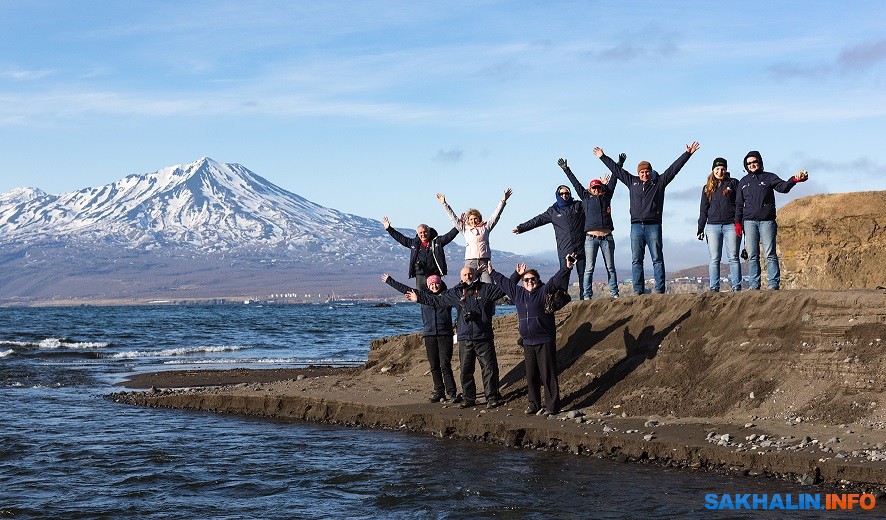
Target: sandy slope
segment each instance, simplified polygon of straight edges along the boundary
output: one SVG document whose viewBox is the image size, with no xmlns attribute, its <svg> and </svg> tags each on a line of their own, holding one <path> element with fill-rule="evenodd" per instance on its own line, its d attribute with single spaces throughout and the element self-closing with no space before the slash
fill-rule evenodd
<svg viewBox="0 0 886 520">
<path fill-rule="evenodd" d="M 564 412 L 554 419 L 526 415 L 525 381 L 513 314 L 496 319 L 495 332 L 506 405 L 497 409 L 467 409 L 424 402 L 432 387 L 420 336 L 413 334 L 374 340 L 366 365 L 359 369 L 164 373 L 142 376 L 126 384 L 133 388 L 159 387 L 149 392 L 126 392 L 109 396 L 118 402 L 399 429 L 527 447 L 546 447 L 599 456 L 605 455 L 696 467 L 728 468 L 750 474 L 789 474 L 809 482 L 851 482 L 862 487 L 886 487 L 886 294 L 882 291 L 798 291 L 654 295 L 574 302 L 558 313 L 558 357 Z"/>
</svg>

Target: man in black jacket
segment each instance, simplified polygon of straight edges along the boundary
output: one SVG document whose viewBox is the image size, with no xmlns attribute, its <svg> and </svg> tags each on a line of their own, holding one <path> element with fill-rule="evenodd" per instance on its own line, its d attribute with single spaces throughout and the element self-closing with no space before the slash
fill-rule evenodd
<svg viewBox="0 0 886 520">
<path fill-rule="evenodd" d="M 420 224 L 416 229 L 417 233 L 414 238 L 408 238 L 391 226 L 389 218 L 385 216 L 382 220 L 384 228 L 397 242 L 411 250 L 408 271 L 408 278 L 416 278 L 416 288 L 423 291 L 426 287 L 426 281 L 428 276 L 436 274 L 442 277 L 447 274 L 447 269 L 444 246 L 451 242 L 460 232 L 454 227 L 446 234 L 440 237 L 436 230 L 425 224 Z"/>
<path fill-rule="evenodd" d="M 479 359 L 482 375 L 487 408 L 495 408 L 501 404 L 501 396 L 499 390 L 499 370 L 495 349 L 492 321 L 495 311 L 495 301 L 504 296 L 504 291 L 497 285 L 480 281 L 479 274 L 475 268 L 465 266 L 460 273 L 461 282 L 454 287 L 435 295 L 425 292 L 410 291 L 406 293 L 407 300 L 437 307 L 453 306 L 457 308 L 457 332 L 459 352 L 461 383 L 464 401 L 460 404 L 461 408 L 473 407 L 476 403 L 475 359 Z"/>
<path fill-rule="evenodd" d="M 675 177 L 699 146 L 698 141 L 686 146 L 686 151 L 657 178 L 652 176 L 652 165 L 647 161 L 641 161 L 637 168 L 639 174 L 635 176 L 622 169 L 597 146 L 592 151 L 609 169 L 615 177 L 628 187 L 630 199 L 632 267 L 632 275 L 635 294 L 640 295 L 645 293 L 644 270 L 644 262 L 645 250 L 648 246 L 652 260 L 655 283 L 653 292 L 661 294 L 665 292 L 665 270 L 662 247 L 662 218 L 665 190 L 667 186 Z"/>
<path fill-rule="evenodd" d="M 519 234 L 550 223 L 554 230 L 561 270 L 566 264 L 566 256 L 574 254 L 577 272 L 583 273 L 585 269 L 585 235 L 584 231 L 585 215 L 582 202 L 572 198 L 570 187 L 564 185 L 559 185 L 555 193 L 555 203 L 544 212 L 523 223 L 519 224 L 513 229 L 513 233 Z M 583 284 L 583 279 L 579 275 L 579 291 L 580 299 L 584 299 L 586 290 Z"/>
</svg>

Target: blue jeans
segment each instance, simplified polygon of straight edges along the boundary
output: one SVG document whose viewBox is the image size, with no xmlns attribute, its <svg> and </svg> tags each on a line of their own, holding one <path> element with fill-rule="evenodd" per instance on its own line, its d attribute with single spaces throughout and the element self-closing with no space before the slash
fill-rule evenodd
<svg viewBox="0 0 886 520">
<path fill-rule="evenodd" d="M 739 258 L 739 250 L 741 237 L 736 234 L 734 224 L 706 224 L 705 233 L 710 255 L 709 274 L 711 291 L 720 291 L 720 268 L 723 246 L 725 241 L 729 266 L 729 279 L 732 292 L 741 290 L 741 272 Z"/>
<path fill-rule="evenodd" d="M 750 289 L 761 289 L 760 246 L 762 242 L 763 253 L 766 260 L 768 287 L 774 290 L 780 289 L 780 274 L 779 261 L 776 251 L 777 222 L 773 220 L 769 221 L 761 221 L 745 220 L 743 226 L 745 237 L 745 245 L 748 255 L 749 285 Z"/>
<path fill-rule="evenodd" d="M 576 259 L 574 263 L 575 272 L 578 273 L 579 293 L 579 299 L 581 299 L 584 292 L 583 279 L 582 275 L 585 269 L 585 263 L 586 261 L 584 253 L 580 252 L 576 252 Z M 566 267 L 566 262 L 565 255 L 560 255 L 560 269 Z"/>
<path fill-rule="evenodd" d="M 661 294 L 665 293 L 665 270 L 662 247 L 662 228 L 660 224 L 631 223 L 632 274 L 634 293 L 638 295 L 645 293 L 644 266 L 645 249 L 648 247 L 652 261 L 655 283 L 653 292 Z"/>
<path fill-rule="evenodd" d="M 585 240 L 585 246 L 586 268 L 583 273 L 583 280 L 584 288 L 583 299 L 591 299 L 593 294 L 592 282 L 598 250 L 602 253 L 604 264 L 607 271 L 608 280 L 611 296 L 619 296 L 618 283 L 614 260 L 615 245 L 613 236 L 610 234 L 605 237 L 587 236 Z"/>
</svg>

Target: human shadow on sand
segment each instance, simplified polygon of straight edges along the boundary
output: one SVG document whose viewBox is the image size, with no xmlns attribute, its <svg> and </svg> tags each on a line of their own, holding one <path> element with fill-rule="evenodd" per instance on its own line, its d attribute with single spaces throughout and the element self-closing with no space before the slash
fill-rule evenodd
<svg viewBox="0 0 886 520">
<path fill-rule="evenodd" d="M 687 310 L 683 315 L 676 319 L 673 323 L 657 332 L 653 326 L 645 326 L 638 336 L 633 336 L 630 332 L 629 327 L 625 327 L 623 331 L 626 354 L 600 377 L 596 378 L 582 388 L 563 397 L 562 402 L 564 407 L 580 408 L 590 406 L 596 402 L 610 389 L 625 378 L 646 360 L 654 358 L 663 339 L 683 321 L 691 315 L 691 311 Z"/>
<path fill-rule="evenodd" d="M 563 346 L 557 352 L 557 368 L 558 374 L 569 368 L 586 352 L 610 334 L 630 321 L 632 317 L 626 317 L 614 323 L 605 329 L 597 331 L 592 330 L 592 323 L 588 322 L 582 324 L 569 338 Z M 516 387 L 503 397 L 508 401 L 525 395 L 527 391 L 525 379 L 526 373 L 525 362 L 521 362 L 501 378 L 500 385 L 502 389 L 507 388 L 514 384 L 522 381 L 523 385 Z"/>
</svg>

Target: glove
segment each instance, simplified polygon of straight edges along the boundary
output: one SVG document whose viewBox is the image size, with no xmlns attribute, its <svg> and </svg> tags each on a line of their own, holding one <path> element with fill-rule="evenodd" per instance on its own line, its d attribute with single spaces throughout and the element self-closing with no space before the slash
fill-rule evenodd
<svg viewBox="0 0 886 520">
<path fill-rule="evenodd" d="M 568 167 L 567 160 L 562 158 L 561 158 L 559 159 L 558 160 L 558 165 L 565 171 Z"/>
<path fill-rule="evenodd" d="M 808 175 L 803 172 L 799 173 L 797 174 L 799 175 L 792 176 L 790 180 L 796 183 L 804 182 L 808 180 Z"/>
<path fill-rule="evenodd" d="M 619 157 L 618 164 L 621 166 L 623 166 L 626 160 L 627 156 L 625 153 L 620 153 L 618 157 Z"/>
<path fill-rule="evenodd" d="M 703 230 L 697 233 L 697 238 L 699 241 L 703 241 L 705 238 L 705 234 Z"/>
<path fill-rule="evenodd" d="M 735 223 L 735 231 L 737 235 L 737 236 L 741 237 L 743 234 L 743 228 L 741 223 Z"/>
</svg>

